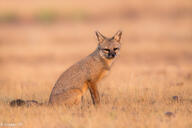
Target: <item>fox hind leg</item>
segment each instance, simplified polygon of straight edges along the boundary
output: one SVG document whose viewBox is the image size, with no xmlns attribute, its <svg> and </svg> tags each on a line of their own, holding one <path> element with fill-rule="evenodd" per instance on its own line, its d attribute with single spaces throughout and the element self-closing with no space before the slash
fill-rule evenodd
<svg viewBox="0 0 192 128">
<path fill-rule="evenodd" d="M 66 106 L 71 106 L 76 104 L 76 105 L 80 103 L 81 102 L 82 92 L 80 89 L 71 89 L 69 90 L 68 90 L 59 94 L 57 94 L 53 96 L 52 97 L 51 102 L 50 100 L 51 104 L 55 105 L 53 104 L 62 104 Z"/>
</svg>

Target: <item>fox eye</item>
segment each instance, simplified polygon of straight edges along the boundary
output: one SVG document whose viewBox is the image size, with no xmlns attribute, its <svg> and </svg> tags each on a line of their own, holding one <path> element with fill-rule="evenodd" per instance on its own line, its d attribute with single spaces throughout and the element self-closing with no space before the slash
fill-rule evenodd
<svg viewBox="0 0 192 128">
<path fill-rule="evenodd" d="M 107 53 L 107 55 L 110 51 L 110 49 L 103 49 L 104 53 Z"/>
<path fill-rule="evenodd" d="M 110 49 L 102 49 L 105 51 L 110 52 Z"/>
<path fill-rule="evenodd" d="M 113 49 L 114 51 L 119 50 L 119 48 L 115 48 Z"/>
</svg>

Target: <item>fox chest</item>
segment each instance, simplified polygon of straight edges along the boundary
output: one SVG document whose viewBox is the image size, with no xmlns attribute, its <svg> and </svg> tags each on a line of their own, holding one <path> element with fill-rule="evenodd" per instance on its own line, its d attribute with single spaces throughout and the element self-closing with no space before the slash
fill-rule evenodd
<svg viewBox="0 0 192 128">
<path fill-rule="evenodd" d="M 96 80 L 96 81 L 100 81 L 101 80 L 106 76 L 108 75 L 109 71 L 107 70 L 103 70 L 105 71 L 100 72 L 97 77 Z"/>
</svg>

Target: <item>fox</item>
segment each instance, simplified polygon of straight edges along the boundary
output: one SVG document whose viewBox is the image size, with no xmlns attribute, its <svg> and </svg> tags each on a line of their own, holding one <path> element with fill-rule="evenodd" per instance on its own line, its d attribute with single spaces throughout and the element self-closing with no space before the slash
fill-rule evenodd
<svg viewBox="0 0 192 128">
<path fill-rule="evenodd" d="M 49 97 L 48 105 L 60 105 L 71 106 L 79 104 L 82 100 L 83 95 L 89 90 L 91 96 L 92 102 L 94 106 L 99 106 L 100 102 L 100 97 L 98 89 L 98 84 L 103 78 L 107 76 L 108 73 L 111 69 L 115 61 L 119 55 L 120 54 L 121 42 L 122 31 L 119 31 L 114 34 L 114 36 L 110 37 L 110 38 L 103 35 L 98 31 L 95 31 L 96 35 L 98 44 L 96 50 L 95 50 L 89 55 L 78 62 L 74 64 L 61 74 L 54 86 Z M 19 106 L 31 104 L 39 104 L 38 102 L 33 100 L 31 101 L 26 101 L 19 99 L 11 102 L 13 107 L 14 106 Z"/>
</svg>

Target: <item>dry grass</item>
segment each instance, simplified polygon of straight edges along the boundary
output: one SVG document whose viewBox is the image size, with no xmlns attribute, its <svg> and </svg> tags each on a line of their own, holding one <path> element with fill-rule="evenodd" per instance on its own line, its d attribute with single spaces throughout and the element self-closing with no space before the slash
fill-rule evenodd
<svg viewBox="0 0 192 128">
<path fill-rule="evenodd" d="M 34 12 L 43 5 L 43 2 L 31 2 L 29 5 L 22 8 L 19 2 L 2 2 L 1 6 L 1 10 L 12 9 L 21 17 L 21 22 L 14 24 L 8 24 L 0 23 L 0 108 L 0 127 L 14 123 L 18 126 L 29 128 L 45 127 L 88 128 L 122 127 L 141 128 L 192 128 L 192 52 L 192 22 L 190 1 L 163 2 L 155 3 L 149 0 L 147 4 L 132 1 L 123 3 L 123 1 L 119 2 L 112 1 L 110 4 L 107 2 L 100 2 L 91 3 L 85 0 L 85 4 L 77 2 L 74 6 L 69 2 L 62 6 L 62 4 L 54 4 L 49 1 L 46 5 L 59 12 L 65 10 L 69 11 L 84 8 L 89 17 L 88 19 L 73 21 L 65 20 L 47 25 L 31 22 L 25 22 L 29 17 L 33 16 Z M 101 105 L 97 110 L 93 107 L 89 93 L 84 96 L 85 100 L 81 108 L 79 106 L 69 109 L 58 107 L 53 108 L 46 106 L 52 88 L 59 75 L 71 65 L 92 52 L 97 47 L 96 38 L 93 32 L 98 29 L 107 36 L 113 35 L 117 29 L 123 29 L 123 34 L 121 56 L 112 69 L 110 75 L 99 84 L 99 89 L 101 96 Z M 38 100 L 46 105 L 41 106 L 11 108 L 8 103 L 12 100 L 17 98 Z M 166 112 L 171 112 L 174 114 L 167 117 Z M 178 99 L 172 97 L 178 95 Z M 119 8 L 116 10 L 112 9 L 115 7 Z"/>
</svg>

